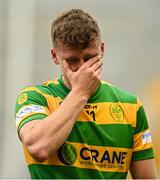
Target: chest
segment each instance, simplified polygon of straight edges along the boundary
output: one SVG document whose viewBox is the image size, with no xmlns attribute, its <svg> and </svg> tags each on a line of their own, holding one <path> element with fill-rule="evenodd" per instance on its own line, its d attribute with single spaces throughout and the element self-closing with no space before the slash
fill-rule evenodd
<svg viewBox="0 0 160 180">
<path fill-rule="evenodd" d="M 121 147 L 132 148 L 133 144 L 133 132 L 134 128 L 136 125 L 136 111 L 135 106 L 131 104 L 117 103 L 99 103 L 95 104 L 87 104 L 77 119 L 77 120 L 73 128 L 69 137 L 68 138 L 69 141 L 79 142 L 94 145 L 112 147 Z"/>
</svg>

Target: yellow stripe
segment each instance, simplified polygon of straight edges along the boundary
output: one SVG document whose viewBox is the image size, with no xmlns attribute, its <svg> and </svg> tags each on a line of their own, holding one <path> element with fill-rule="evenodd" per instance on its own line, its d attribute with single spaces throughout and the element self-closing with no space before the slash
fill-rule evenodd
<svg viewBox="0 0 160 180">
<path fill-rule="evenodd" d="M 44 96 L 47 101 L 47 102 L 50 112 L 51 113 L 56 110 L 59 106 L 59 103 L 63 100 L 59 97 L 57 97 L 55 98 L 54 96 L 46 94 L 37 89 L 38 88 L 33 87 L 29 87 L 25 89 L 20 93 L 30 91 L 34 91 L 39 93 L 43 96 Z"/>
<path fill-rule="evenodd" d="M 141 101 L 138 99 L 137 100 L 137 112 L 142 105 Z"/>
<path fill-rule="evenodd" d="M 56 79 L 52 80 L 49 80 L 43 83 L 43 84 L 47 86 L 48 85 L 52 83 L 56 85 L 60 84 L 58 83 L 60 82 Z"/>
<path fill-rule="evenodd" d="M 101 83 L 106 84 L 110 86 L 114 87 L 114 85 L 106 81 L 102 80 L 101 79 Z"/>
<path fill-rule="evenodd" d="M 41 94 L 43 94 L 41 91 L 34 87 L 30 86 L 31 87 L 28 87 L 22 90 L 21 93 L 29 91 L 35 91 Z"/>
<path fill-rule="evenodd" d="M 73 145 L 76 150 L 77 154 L 77 157 L 74 163 L 70 165 L 75 167 L 82 168 L 93 169 L 97 169 L 101 171 L 110 172 L 127 172 L 129 168 L 131 159 L 132 151 L 132 149 L 122 148 L 107 147 L 99 146 L 91 146 L 86 144 L 76 143 L 71 143 L 69 142 L 70 145 Z M 58 165 L 65 166 L 65 164 L 59 160 L 57 153 L 52 156 L 47 160 L 42 163 L 39 163 L 31 157 L 28 153 L 24 147 L 25 156 L 27 161 L 27 165 L 34 164 L 54 165 Z M 117 160 L 116 161 L 115 155 L 115 154 L 121 159 Z"/>
<path fill-rule="evenodd" d="M 51 95 L 45 95 L 45 97 L 47 101 L 48 106 L 51 114 L 53 112 L 59 107 L 60 103 L 61 101 L 62 103 L 62 99 L 59 97 L 49 96 Z"/>
<path fill-rule="evenodd" d="M 143 132 L 144 133 L 148 131 L 150 130 L 148 129 L 146 129 L 146 130 L 135 135 L 134 136 L 134 145 L 133 150 L 134 152 L 139 151 L 141 151 L 147 149 L 154 147 L 153 146 L 152 142 L 150 142 L 143 144 L 142 139 Z"/>
<path fill-rule="evenodd" d="M 91 111 L 94 111 L 96 119 L 96 124 L 129 124 L 133 126 L 131 127 L 136 127 L 136 104 L 123 103 L 117 102 L 119 103 L 105 102 L 103 103 L 97 103 L 87 104 L 89 108 L 84 108 L 82 112 L 78 118 L 78 121 L 87 122 L 93 122 L 93 112 Z M 123 111 L 123 114 L 119 112 L 120 113 L 115 113 L 111 111 L 111 107 L 113 106 L 118 107 Z"/>
</svg>

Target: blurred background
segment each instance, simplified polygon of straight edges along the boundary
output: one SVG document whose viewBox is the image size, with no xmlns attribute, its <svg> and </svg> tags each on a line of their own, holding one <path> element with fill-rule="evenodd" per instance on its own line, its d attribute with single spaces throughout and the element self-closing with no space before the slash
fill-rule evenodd
<svg viewBox="0 0 160 180">
<path fill-rule="evenodd" d="M 57 77 L 60 72 L 57 66 L 53 64 L 50 54 L 51 43 L 50 32 L 50 26 L 53 18 L 62 11 L 72 8 L 81 8 L 89 12 L 98 22 L 102 32 L 102 36 L 105 43 L 105 52 L 103 72 L 103 79 L 108 81 L 117 86 L 136 94 L 142 101 L 147 114 L 149 123 L 153 138 L 157 169 L 160 177 L 160 135 L 159 131 L 160 127 L 160 40 L 160 0 L 0 0 L 0 178 L 30 178 L 23 155 L 22 146 L 17 136 L 16 132 L 14 114 L 15 103 L 18 93 L 26 86 L 39 83 Z"/>
</svg>

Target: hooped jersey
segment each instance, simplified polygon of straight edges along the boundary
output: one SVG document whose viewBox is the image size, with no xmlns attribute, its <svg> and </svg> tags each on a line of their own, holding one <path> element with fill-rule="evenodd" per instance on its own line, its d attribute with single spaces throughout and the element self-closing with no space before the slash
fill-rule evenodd
<svg viewBox="0 0 160 180">
<path fill-rule="evenodd" d="M 62 178 L 60 179 L 69 178 L 67 179 L 76 178 L 89 179 L 94 178 L 98 179 L 102 178 L 105 179 L 109 178 L 111 179 L 115 178 L 120 179 L 126 178 L 130 165 L 131 161 L 143 160 L 153 158 L 153 152 L 151 139 L 151 135 L 144 110 L 140 100 L 133 95 L 106 82 L 101 81 L 101 83 L 96 92 L 88 101 L 77 119 L 70 134 L 66 140 L 58 150 L 58 151 L 45 161 L 41 163 L 32 158 L 24 146 L 24 152 L 27 164 L 30 172 L 31 178 L 35 179 L 37 178 L 46 179 Z M 69 89 L 64 84 L 62 77 L 54 80 L 50 80 L 38 86 L 30 86 L 24 89 L 17 98 L 16 107 L 16 125 L 18 134 L 22 126 L 29 122 L 35 120 L 43 120 L 57 109 L 69 93 Z"/>
</svg>

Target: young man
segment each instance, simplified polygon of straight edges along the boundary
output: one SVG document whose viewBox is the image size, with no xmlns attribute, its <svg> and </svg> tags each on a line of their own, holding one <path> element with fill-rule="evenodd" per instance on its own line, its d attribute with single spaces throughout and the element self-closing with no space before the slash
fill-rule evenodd
<svg viewBox="0 0 160 180">
<path fill-rule="evenodd" d="M 104 52 L 104 43 L 102 42 L 99 28 L 95 20 L 87 13 L 79 9 L 72 9 L 58 16 L 52 24 L 51 33 L 53 44 L 51 52 L 54 63 L 60 66 L 62 74 L 58 79 L 48 81 L 38 86 L 31 86 L 24 89 L 20 94 L 17 100 L 16 109 L 16 123 L 19 136 L 24 146 L 24 151 L 29 170 L 32 178 L 69 178 L 97 178 L 126 178 L 129 168 L 133 178 L 156 178 L 155 165 L 154 163 L 151 136 L 143 107 L 139 99 L 132 95 L 106 82 L 101 81 L 102 59 Z"/>
</svg>

